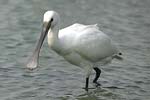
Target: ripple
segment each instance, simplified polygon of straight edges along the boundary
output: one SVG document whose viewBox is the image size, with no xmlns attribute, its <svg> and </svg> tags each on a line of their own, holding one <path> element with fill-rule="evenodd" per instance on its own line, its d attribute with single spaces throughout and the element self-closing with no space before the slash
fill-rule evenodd
<svg viewBox="0 0 150 100">
<path fill-rule="evenodd" d="M 49 1 L 41 0 L 28 0 L 20 1 L 14 0 L 13 2 L 10 0 L 1 0 L 0 3 L 1 10 L 0 21 L 0 34 L 0 48 L 1 52 L 0 71 L 0 96 L 2 100 L 149 100 L 150 70 L 150 63 L 149 56 L 150 43 L 149 39 L 150 37 L 149 33 L 150 29 L 149 16 L 150 16 L 149 9 L 149 0 L 106 0 L 85 0 L 67 0 L 69 1 L 61 0 L 53 0 Z M 60 28 L 70 25 L 71 23 L 78 22 L 86 24 L 92 24 L 97 23 L 101 25 L 100 28 L 103 32 L 107 34 L 116 42 L 120 49 L 123 53 L 124 60 L 120 62 L 115 60 L 110 65 L 104 66 L 99 66 L 103 70 L 101 76 L 99 80 L 103 86 L 99 88 L 95 88 L 92 84 L 92 80 L 95 74 L 94 72 L 90 78 L 90 87 L 95 89 L 89 89 L 88 93 L 82 88 L 85 84 L 85 79 L 84 74 L 82 69 L 76 67 L 69 64 L 63 59 L 59 56 L 58 56 L 48 48 L 46 43 L 41 51 L 40 62 L 40 67 L 35 70 L 31 71 L 26 69 L 24 64 L 29 55 L 27 54 L 33 51 L 29 48 L 34 48 L 35 43 L 39 37 L 39 32 L 41 31 L 41 27 L 42 17 L 45 9 L 51 9 L 59 11 L 62 16 L 62 23 L 60 26 Z"/>
</svg>

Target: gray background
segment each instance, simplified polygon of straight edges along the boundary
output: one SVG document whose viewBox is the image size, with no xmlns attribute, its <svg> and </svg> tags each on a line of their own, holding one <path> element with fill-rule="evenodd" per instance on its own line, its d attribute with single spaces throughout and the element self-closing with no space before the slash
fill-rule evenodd
<svg viewBox="0 0 150 100">
<path fill-rule="evenodd" d="M 150 0 L 0 0 L 0 100 L 150 100 L 150 29 Z M 40 58 L 40 67 L 33 71 L 28 71 L 25 67 L 29 55 L 31 55 L 37 41 L 39 37 L 41 30 L 43 15 L 46 10 L 53 10 L 57 11 L 60 15 L 61 19 L 61 28 L 66 27 L 76 22 L 84 24 L 93 24 L 98 23 L 102 31 L 111 37 L 113 41 L 115 41 L 123 53 L 124 59 L 122 62 L 115 60 L 109 65 L 105 66 L 101 66 L 102 72 L 101 77 L 99 81 L 102 85 L 102 87 L 97 89 L 91 89 L 88 94 L 82 88 L 85 84 L 85 76 L 82 69 L 72 65 L 65 61 L 62 57 L 58 56 L 55 52 L 51 51 L 48 46 L 46 40 L 43 46 Z M 94 87 L 91 82 L 94 76 L 94 71 L 93 71 L 90 82 L 90 87 Z M 106 88 L 110 86 L 115 88 Z"/>
</svg>

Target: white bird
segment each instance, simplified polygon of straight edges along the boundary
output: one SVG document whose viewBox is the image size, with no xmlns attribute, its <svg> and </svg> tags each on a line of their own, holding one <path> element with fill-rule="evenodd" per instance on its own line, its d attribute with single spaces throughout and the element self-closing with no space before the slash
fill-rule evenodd
<svg viewBox="0 0 150 100">
<path fill-rule="evenodd" d="M 113 44 L 111 40 L 107 35 L 100 31 L 97 25 L 87 25 L 79 24 L 77 23 L 63 29 L 59 30 L 60 18 L 59 14 L 57 12 L 53 11 L 48 11 L 44 13 L 43 22 L 43 27 L 40 38 L 34 51 L 33 54 L 29 60 L 28 65 L 27 63 L 27 68 L 32 69 L 36 68 L 38 65 L 39 53 L 44 40 L 48 33 L 48 43 L 50 47 L 50 48 L 63 57 L 70 63 L 74 65 L 78 66 L 84 69 L 86 74 L 86 79 L 85 90 L 88 91 L 88 89 L 89 77 L 93 68 L 96 72 L 96 75 L 93 81 L 93 83 L 94 83 L 98 86 L 100 85 L 97 81 L 101 73 L 101 71 L 98 67 L 97 65 L 102 64 L 106 64 L 110 62 L 113 58 L 115 58 L 119 59 L 121 54 L 117 47 Z"/>
</svg>

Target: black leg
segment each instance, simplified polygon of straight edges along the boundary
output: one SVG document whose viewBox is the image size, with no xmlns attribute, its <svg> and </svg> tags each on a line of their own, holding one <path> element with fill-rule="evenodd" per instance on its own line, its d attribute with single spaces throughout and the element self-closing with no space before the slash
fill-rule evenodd
<svg viewBox="0 0 150 100">
<path fill-rule="evenodd" d="M 89 77 L 87 77 L 86 80 L 85 90 L 88 91 L 88 87 L 89 81 Z"/>
<path fill-rule="evenodd" d="M 100 77 L 101 71 L 99 68 L 95 67 L 96 68 L 92 68 L 95 70 L 96 74 L 95 79 L 94 77 L 93 83 L 97 84 L 96 85 L 96 86 L 100 86 L 100 83 L 97 82 L 98 78 Z"/>
</svg>

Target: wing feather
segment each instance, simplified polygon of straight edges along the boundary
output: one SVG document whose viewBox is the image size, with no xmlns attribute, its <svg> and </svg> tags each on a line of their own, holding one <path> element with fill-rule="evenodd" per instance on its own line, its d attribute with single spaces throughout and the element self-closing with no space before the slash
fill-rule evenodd
<svg viewBox="0 0 150 100">
<path fill-rule="evenodd" d="M 92 25 L 85 25 L 76 23 L 70 26 L 59 31 L 59 39 L 62 44 L 64 49 L 62 50 L 68 51 L 68 53 L 72 52 L 76 52 L 83 56 L 92 61 L 96 61 L 110 56 L 116 53 L 117 53 L 117 48 L 113 45 L 111 40 L 110 39 L 107 35 L 100 31 L 97 25 L 98 24 Z"/>
</svg>

